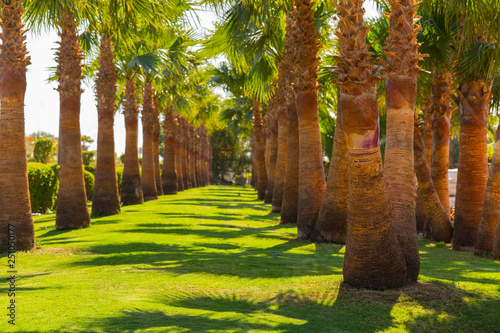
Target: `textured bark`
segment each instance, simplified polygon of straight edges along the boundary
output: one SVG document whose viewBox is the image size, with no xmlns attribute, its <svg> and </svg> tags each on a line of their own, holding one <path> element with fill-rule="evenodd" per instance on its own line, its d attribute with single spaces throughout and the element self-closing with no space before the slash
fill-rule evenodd
<svg viewBox="0 0 500 333">
<path fill-rule="evenodd" d="M 133 78 L 128 78 L 126 84 L 124 111 L 126 134 L 126 141 L 124 161 L 124 166 L 122 179 L 121 196 L 121 201 L 123 205 L 143 204 L 143 197 L 142 186 L 138 156 L 137 130 L 138 122 L 138 110 L 135 83 Z"/>
<path fill-rule="evenodd" d="M 449 160 L 449 147 L 450 135 L 451 117 L 453 110 L 451 95 L 452 83 L 452 77 L 450 72 L 439 73 L 437 69 L 434 69 L 433 74 L 432 97 L 432 134 L 431 171 L 431 176 L 438 195 L 445 211 L 449 215 L 450 211 L 448 178 Z"/>
<path fill-rule="evenodd" d="M 142 170 L 142 185 L 144 201 L 154 200 L 158 199 L 157 186 L 156 188 L 155 166 L 153 154 L 154 154 L 154 130 L 155 114 L 153 102 L 153 90 L 151 82 L 145 82 L 143 89 L 143 97 L 142 120 L 143 129 Z"/>
<path fill-rule="evenodd" d="M 116 175 L 114 143 L 114 113 L 116 109 L 116 85 L 117 77 L 113 61 L 114 57 L 112 37 L 108 37 L 102 36 L 100 47 L 99 69 L 96 82 L 98 121 L 97 157 L 96 161 L 95 181 L 92 205 L 92 214 L 98 216 L 112 215 L 120 212 L 120 205 Z"/>
<path fill-rule="evenodd" d="M 363 10 L 361 0 L 354 1 L 340 0 L 337 6 L 339 19 L 339 28 L 336 34 L 339 41 L 340 55 L 336 57 L 338 72 L 337 80 L 342 90 L 338 106 L 342 111 L 342 127 L 344 131 L 347 148 L 349 193 L 348 200 L 348 218 L 345 254 L 343 265 L 344 281 L 356 287 L 375 289 L 382 289 L 399 287 L 407 283 L 406 263 L 392 221 L 389 202 L 386 193 L 379 142 L 378 111 L 376 84 L 380 79 L 377 75 L 378 68 L 373 65 L 373 59 L 369 57 L 368 46 L 365 42 L 369 28 L 363 25 Z M 357 62 L 358 66 L 353 68 L 352 64 Z"/>
<path fill-rule="evenodd" d="M 482 213 L 474 248 L 474 254 L 479 255 L 492 252 L 493 248 L 493 243 L 498 221 L 500 214 L 500 123 L 496 131 L 494 152 L 489 173 L 483 206 Z"/>
<path fill-rule="evenodd" d="M 176 165 L 175 163 L 177 178 L 177 184 L 178 191 L 184 191 L 184 183 L 183 176 L 184 178 L 182 167 L 182 153 L 183 141 L 184 139 L 182 135 L 183 134 L 182 129 L 180 116 L 176 116 L 178 126 L 176 127 L 175 134 L 175 155 Z"/>
<path fill-rule="evenodd" d="M 406 263 L 409 280 L 417 281 L 420 268 L 420 261 L 417 236 L 415 211 L 416 203 L 416 196 L 413 143 L 415 106 L 417 87 L 418 63 L 423 56 L 419 54 L 416 37 L 421 27 L 414 25 L 415 13 L 419 7 L 415 0 L 390 0 L 391 12 L 387 16 L 390 22 L 385 54 L 387 58 L 386 68 L 388 75 L 386 82 L 387 126 L 386 145 L 384 165 L 384 176 L 386 177 L 387 193 L 392 208 L 391 212 L 393 223 Z"/>
<path fill-rule="evenodd" d="M 154 164 L 155 182 L 157 190 L 157 196 L 163 195 L 163 189 L 161 179 L 161 171 L 159 159 L 160 153 L 159 147 L 160 143 L 161 126 L 160 125 L 158 104 L 155 98 L 154 101 L 154 111 L 153 134 L 153 156 Z"/>
<path fill-rule="evenodd" d="M 347 160 L 346 156 L 347 150 L 341 119 L 341 109 L 337 107 L 337 118 L 332 152 L 327 185 L 325 194 L 320 214 L 313 233 L 312 240 L 316 242 L 322 242 L 345 243 L 347 223 L 347 204 L 348 188 L 347 165 Z M 341 91 L 339 89 L 338 95 L 340 100 Z"/>
<path fill-rule="evenodd" d="M 265 196 L 265 192 L 267 187 L 267 175 L 266 171 L 265 150 L 265 139 L 261 113 L 262 110 L 258 101 L 254 99 L 253 104 L 253 121 L 255 141 L 256 155 L 257 170 L 258 176 L 257 180 L 258 200 L 264 200 Z"/>
<path fill-rule="evenodd" d="M 289 14 L 286 18 L 286 26 L 285 49 L 283 62 L 285 67 L 284 84 L 284 95 L 286 106 L 287 128 L 287 143 L 286 147 L 287 151 L 287 157 L 285 179 L 281 209 L 281 224 L 295 224 L 297 220 L 298 191 L 299 173 L 298 169 L 299 151 L 298 123 L 297 116 L 295 94 L 292 88 L 292 82 L 294 82 L 296 76 L 295 67 L 296 50 L 295 43 L 297 30 L 293 16 Z"/>
<path fill-rule="evenodd" d="M 83 174 L 80 125 L 80 111 L 81 81 L 82 77 L 81 68 L 82 52 L 79 45 L 79 37 L 77 33 L 77 22 L 71 14 L 65 13 L 59 22 L 61 42 L 57 55 L 57 75 L 59 80 L 60 110 L 59 159 L 60 168 L 59 175 L 59 187 L 57 199 L 56 229 L 74 229 L 90 226 L 90 217 L 87 204 L 87 199 Z"/>
<path fill-rule="evenodd" d="M 255 137 L 253 134 L 251 137 L 251 161 L 252 159 L 251 168 L 251 180 L 250 184 L 256 191 L 257 187 L 257 173 L 256 154 L 255 141 Z"/>
<path fill-rule="evenodd" d="M 432 116 L 432 106 L 430 101 L 427 101 L 425 108 L 423 112 L 424 116 L 424 125 L 423 134 L 424 150 L 427 164 L 430 168 L 431 158 L 432 134 L 432 124 L 431 120 Z M 426 219 L 425 204 L 420 189 L 417 192 L 416 220 L 417 227 L 417 231 L 423 233 Z"/>
<path fill-rule="evenodd" d="M 474 81 L 461 84 L 457 92 L 459 96 L 460 128 L 459 154 L 455 211 L 453 246 L 456 251 L 465 246 L 473 246 L 476 239 L 482 211 L 488 176 L 487 149 L 487 118 L 491 96 L 491 88 L 481 81 Z"/>
<path fill-rule="evenodd" d="M 191 187 L 196 188 L 197 186 L 195 162 L 196 156 L 196 145 L 197 135 L 192 125 L 190 125 L 188 129 L 189 131 L 190 140 L 188 153 L 189 157 L 189 166 L 188 164 L 189 170 Z"/>
<path fill-rule="evenodd" d="M 188 157 L 187 153 L 189 140 L 188 130 L 188 126 L 189 126 L 185 118 L 181 118 L 182 122 L 181 123 L 182 135 L 183 139 L 182 144 L 182 152 L 181 157 L 182 169 L 183 175 L 184 189 L 188 189 L 191 188 L 189 171 L 188 166 Z"/>
<path fill-rule="evenodd" d="M 0 0 L 0 25 L 2 32 L 0 36 L 2 43 L 0 47 L 0 180 L 0 228 L 0 250 L 4 251 L 8 249 L 9 232 L 14 226 L 16 250 L 29 250 L 35 247 L 35 241 L 34 230 L 28 185 L 26 151 L 25 144 L 24 101 L 26 86 L 26 68 L 30 63 L 30 59 L 27 55 L 22 19 L 24 10 L 19 0 L 12 0 L 7 4 Z"/>
<path fill-rule="evenodd" d="M 295 69 L 297 79 L 295 90 L 299 132 L 299 188 L 297 226 L 297 235 L 299 239 L 306 239 L 310 237 L 319 214 L 321 207 L 325 190 L 325 179 L 320 131 L 318 117 L 318 96 L 317 69 L 319 62 L 317 55 L 319 49 L 318 34 L 315 24 L 313 5 L 315 1 L 305 0 L 294 0 L 295 8 L 294 13 L 297 31 L 295 38 L 296 52 L 301 56 L 296 58 Z"/>
<path fill-rule="evenodd" d="M 269 145 L 269 164 L 266 164 L 266 168 L 268 179 L 267 188 L 266 186 L 265 203 L 272 203 L 273 197 L 273 193 L 275 184 L 276 166 L 277 162 L 278 146 L 278 127 L 276 111 L 276 101 L 273 102 L 272 110 L 268 110 L 268 139 L 265 143 Z"/>
<path fill-rule="evenodd" d="M 287 128 L 287 165 L 284 190 L 280 224 L 297 224 L 298 204 L 299 178 L 299 165 L 297 162 L 299 159 L 299 142 L 298 121 L 295 103 L 287 105 L 287 119 L 288 123 Z"/>
<path fill-rule="evenodd" d="M 277 158 L 275 178 L 273 190 L 272 203 L 272 212 L 280 213 L 282 204 L 286 172 L 287 158 L 287 124 L 286 107 L 281 107 L 278 111 L 278 145 Z M 280 99 L 280 102 L 286 105 L 286 101 Z"/>
<path fill-rule="evenodd" d="M 425 206 L 427 218 L 426 222 L 429 226 L 430 236 L 436 241 L 450 242 L 453 233 L 453 229 L 449 217 L 440 201 L 432 180 L 426 159 L 423 140 L 417 125 L 414 132 L 414 147 L 415 169 L 419 185 L 420 191 L 422 195 Z"/>
<path fill-rule="evenodd" d="M 165 112 L 165 118 L 163 123 L 164 143 L 163 170 L 161 175 L 164 194 L 176 194 L 178 191 L 178 185 L 176 159 L 176 144 L 175 135 L 178 124 L 177 120 L 171 111 L 167 109 Z"/>
<path fill-rule="evenodd" d="M 500 260 L 500 223 L 497 223 L 496 233 L 495 231 L 493 246 L 492 251 L 492 255 L 493 259 Z"/>
</svg>

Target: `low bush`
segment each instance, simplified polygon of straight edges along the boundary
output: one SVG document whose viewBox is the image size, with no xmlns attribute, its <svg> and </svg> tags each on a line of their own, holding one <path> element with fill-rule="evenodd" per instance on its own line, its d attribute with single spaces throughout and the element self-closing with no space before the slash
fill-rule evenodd
<svg viewBox="0 0 500 333">
<path fill-rule="evenodd" d="M 84 165 L 84 169 L 89 172 L 93 175 L 95 176 L 95 165 Z"/>
<path fill-rule="evenodd" d="M 32 213 L 46 213 L 48 210 L 53 209 L 56 203 L 59 182 L 56 174 L 50 166 L 40 163 L 28 163 L 27 167 Z"/>
<path fill-rule="evenodd" d="M 121 189 L 123 173 L 123 167 L 116 167 L 116 174 L 117 178 L 118 188 L 119 193 L 121 193 Z"/>
<path fill-rule="evenodd" d="M 88 201 L 91 201 L 93 196 L 94 187 L 95 179 L 94 175 L 90 172 L 86 170 L 84 170 L 84 176 L 85 186 L 87 198 Z"/>
</svg>

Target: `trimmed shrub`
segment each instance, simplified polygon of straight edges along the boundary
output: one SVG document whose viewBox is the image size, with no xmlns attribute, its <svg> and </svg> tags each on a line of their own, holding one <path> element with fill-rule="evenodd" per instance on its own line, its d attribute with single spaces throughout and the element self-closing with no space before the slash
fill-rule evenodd
<svg viewBox="0 0 500 333">
<path fill-rule="evenodd" d="M 89 164 L 94 161 L 95 153 L 96 152 L 90 151 L 83 151 L 82 154 L 83 164 L 87 166 L 87 165 L 91 165 Z"/>
<path fill-rule="evenodd" d="M 89 172 L 93 175 L 95 176 L 95 166 L 93 165 L 84 165 L 84 169 Z"/>
<path fill-rule="evenodd" d="M 32 213 L 46 213 L 49 209 L 53 209 L 56 203 L 59 182 L 57 177 L 53 170 L 50 166 L 40 163 L 28 163 L 27 167 Z"/>
<path fill-rule="evenodd" d="M 84 170 L 84 176 L 85 186 L 87 198 L 88 201 L 91 201 L 93 196 L 94 187 L 95 179 L 94 175 L 90 172 L 86 170 Z"/>
<path fill-rule="evenodd" d="M 116 167 L 116 172 L 118 187 L 119 193 L 121 193 L 121 189 L 123 173 L 123 167 Z"/>
<path fill-rule="evenodd" d="M 52 139 L 46 138 L 40 138 L 35 141 L 34 148 L 34 156 L 37 162 L 46 163 L 47 163 L 51 156 L 54 150 L 54 143 Z"/>
</svg>

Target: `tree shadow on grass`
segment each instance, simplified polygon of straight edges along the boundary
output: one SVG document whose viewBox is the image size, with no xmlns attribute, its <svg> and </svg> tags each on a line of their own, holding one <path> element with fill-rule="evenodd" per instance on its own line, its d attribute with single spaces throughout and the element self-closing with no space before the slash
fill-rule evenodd
<svg viewBox="0 0 500 333">
<path fill-rule="evenodd" d="M 153 311 L 135 309 L 122 311 L 120 315 L 103 319 L 90 325 L 88 330 L 101 329 L 110 332 L 131 332 L 148 329 L 157 332 L 179 331 L 196 332 L 246 332 L 250 331 L 267 332 L 377 332 L 390 329 L 400 332 L 498 332 L 499 317 L 495 315 L 495 304 L 498 300 L 485 298 L 473 293 L 465 293 L 449 284 L 433 283 L 423 284 L 417 283 L 397 290 L 379 291 L 356 289 L 342 283 L 339 289 L 321 290 L 319 295 L 291 290 L 282 291 L 275 294 L 249 294 L 225 292 L 170 293 L 157 300 L 165 310 Z"/>
<path fill-rule="evenodd" d="M 308 242 L 295 240 L 281 243 L 268 248 L 244 247 L 216 248 L 218 244 L 199 242 L 197 246 L 165 245 L 149 243 L 131 243 L 120 245 L 97 245 L 86 249 L 86 253 L 95 254 L 77 262 L 71 262 L 69 266 L 102 266 L 125 265 L 137 265 L 136 269 L 141 270 L 155 271 L 178 275 L 198 273 L 205 273 L 223 276 L 234 276 L 252 279 L 278 278 L 298 276 L 310 276 L 340 274 L 342 262 L 342 255 L 321 255 L 294 253 L 289 250 L 309 244 Z"/>
</svg>

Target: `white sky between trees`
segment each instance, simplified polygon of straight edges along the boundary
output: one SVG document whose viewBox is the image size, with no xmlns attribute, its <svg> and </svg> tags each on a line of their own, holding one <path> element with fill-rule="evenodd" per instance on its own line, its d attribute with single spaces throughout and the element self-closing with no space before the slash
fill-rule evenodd
<svg viewBox="0 0 500 333">
<path fill-rule="evenodd" d="M 58 85 L 56 81 L 49 84 L 50 68 L 56 66 L 55 53 L 58 46 L 57 42 L 59 38 L 56 31 L 52 31 L 38 35 L 27 33 L 27 47 L 32 63 L 28 68 L 27 77 L 27 88 L 25 100 L 25 134 L 41 131 L 48 132 L 58 137 L 59 123 L 59 94 L 56 89 Z M 90 149 L 95 151 L 97 138 L 97 116 L 96 101 L 93 87 L 88 82 L 81 85 L 84 91 L 81 97 L 80 127 L 82 135 L 87 135 L 95 140 Z M 115 142 L 115 151 L 118 157 L 125 152 L 125 128 L 123 115 L 119 112 L 115 116 L 114 130 Z M 213 21 L 216 15 L 211 12 L 199 12 L 201 30 L 213 29 Z M 368 0 L 365 4 L 366 13 L 365 17 L 373 17 L 378 15 L 372 1 Z M 139 147 L 142 147 L 142 129 L 141 122 L 139 122 Z"/>
</svg>

